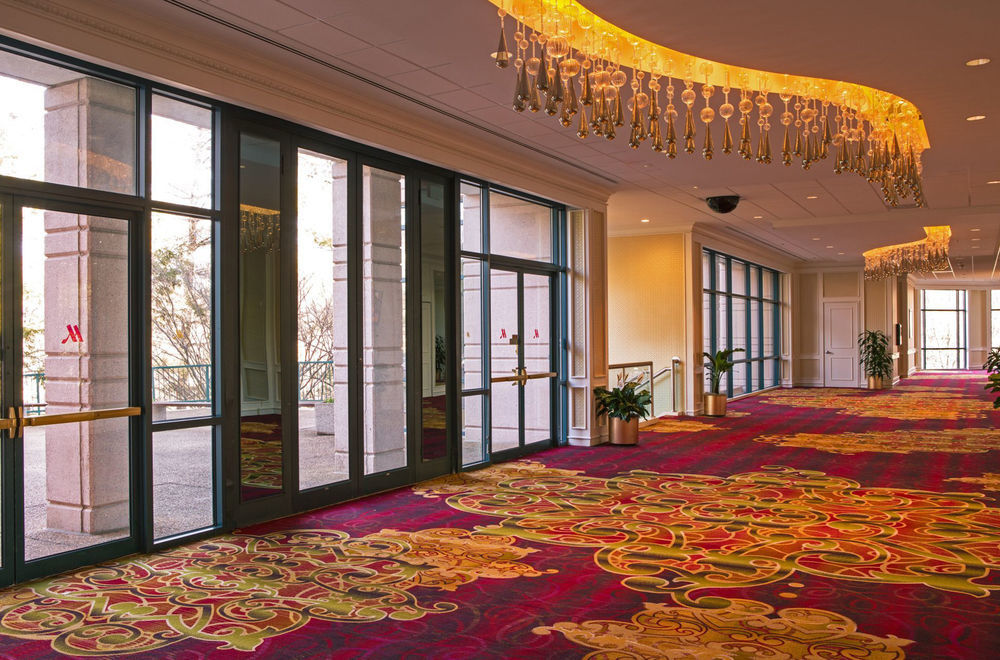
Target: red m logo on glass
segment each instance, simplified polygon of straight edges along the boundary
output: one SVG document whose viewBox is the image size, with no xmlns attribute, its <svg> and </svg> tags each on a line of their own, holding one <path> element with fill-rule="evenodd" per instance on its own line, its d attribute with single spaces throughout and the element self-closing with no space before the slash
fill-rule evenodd
<svg viewBox="0 0 1000 660">
<path fill-rule="evenodd" d="M 68 336 L 62 340 L 61 344 L 65 344 L 69 341 L 76 343 L 83 343 L 83 338 L 78 325 L 67 325 Z"/>
</svg>

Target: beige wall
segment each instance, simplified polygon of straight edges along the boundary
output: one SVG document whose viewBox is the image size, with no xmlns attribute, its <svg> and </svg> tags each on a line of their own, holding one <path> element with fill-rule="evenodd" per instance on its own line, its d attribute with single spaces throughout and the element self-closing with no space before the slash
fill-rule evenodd
<svg viewBox="0 0 1000 660">
<path fill-rule="evenodd" d="M 861 269 L 856 268 L 831 267 L 823 269 L 800 270 L 792 275 L 792 294 L 791 333 L 793 345 L 792 358 L 792 383 L 796 386 L 823 386 L 825 370 L 823 312 L 825 302 L 856 302 L 863 306 L 866 293 Z"/>
<path fill-rule="evenodd" d="M 968 307 L 968 346 L 969 352 L 968 363 L 969 369 L 978 369 L 982 367 L 990 350 L 990 291 L 986 289 L 974 289 L 968 291 L 967 303 Z"/>
<path fill-rule="evenodd" d="M 613 364 L 652 360 L 654 371 L 670 366 L 672 357 L 685 355 L 686 335 L 685 234 L 615 237 L 608 239 L 608 302 L 609 362 Z M 667 375 L 654 382 L 654 414 L 659 415 L 673 411 L 671 378 Z"/>
<path fill-rule="evenodd" d="M 866 330 L 880 330 L 889 338 L 890 348 L 893 354 L 893 380 L 908 375 L 900 371 L 900 348 L 895 345 L 895 324 L 900 321 L 899 312 L 897 303 L 898 285 L 896 277 L 880 280 L 865 280 L 865 302 L 864 317 Z"/>
</svg>

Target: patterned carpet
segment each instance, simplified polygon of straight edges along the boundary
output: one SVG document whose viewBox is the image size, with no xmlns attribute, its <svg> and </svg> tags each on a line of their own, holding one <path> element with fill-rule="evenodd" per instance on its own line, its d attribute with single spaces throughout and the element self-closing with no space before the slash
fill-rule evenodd
<svg viewBox="0 0 1000 660">
<path fill-rule="evenodd" d="M 4 657 L 108 656 L 128 652 L 159 658 L 235 657 L 452 658 L 865 658 L 996 658 L 1000 643 L 1000 417 L 981 388 L 983 374 L 923 374 L 890 391 L 781 389 L 731 403 L 734 417 L 664 419 L 642 432 L 639 447 L 566 448 L 267 524 L 158 554 L 124 560 L 0 592 L 0 653 Z"/>
</svg>

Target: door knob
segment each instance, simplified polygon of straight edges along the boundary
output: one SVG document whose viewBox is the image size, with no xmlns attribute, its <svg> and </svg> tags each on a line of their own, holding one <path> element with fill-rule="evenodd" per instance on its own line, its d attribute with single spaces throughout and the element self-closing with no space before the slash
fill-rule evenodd
<svg viewBox="0 0 1000 660">
<path fill-rule="evenodd" d="M 834 353 L 831 351 L 827 350 L 826 353 L 827 355 L 831 355 Z"/>
</svg>

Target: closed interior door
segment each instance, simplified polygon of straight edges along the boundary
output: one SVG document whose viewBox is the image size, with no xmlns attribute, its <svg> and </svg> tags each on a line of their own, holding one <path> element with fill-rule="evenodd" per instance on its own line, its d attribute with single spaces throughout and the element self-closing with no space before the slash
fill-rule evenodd
<svg viewBox="0 0 1000 660">
<path fill-rule="evenodd" d="M 857 337 L 859 330 L 859 304 L 852 302 L 824 303 L 825 387 L 858 387 L 859 373 Z"/>
</svg>

